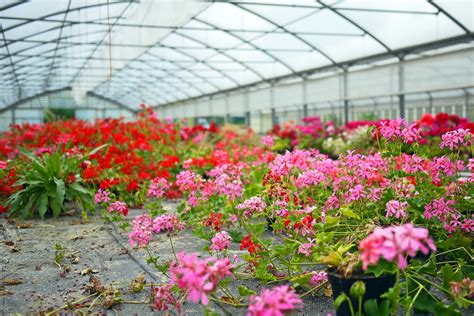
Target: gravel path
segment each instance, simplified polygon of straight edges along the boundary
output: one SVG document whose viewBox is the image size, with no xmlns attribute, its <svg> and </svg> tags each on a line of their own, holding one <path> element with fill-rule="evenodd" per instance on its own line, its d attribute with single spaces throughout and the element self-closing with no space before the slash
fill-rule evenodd
<svg viewBox="0 0 474 316">
<path fill-rule="evenodd" d="M 88 295 L 86 287 L 91 284 L 91 277 L 98 277 L 104 286 L 108 286 L 113 282 L 116 288 L 126 288 L 135 277 L 146 270 L 150 273 L 145 275 L 147 283 L 166 281 L 165 277 L 146 263 L 146 252 L 142 250 L 133 250 L 128 245 L 126 233 L 117 230 L 110 224 L 106 224 L 97 216 L 92 217 L 90 222 L 84 223 L 76 216 L 64 216 L 56 220 L 28 220 L 21 223 L 0 219 L 0 234 L 3 240 L 0 250 L 0 309 L 3 314 L 37 314 L 50 311 L 70 303 L 75 302 Z M 164 314 L 155 311 L 147 304 L 120 303 L 107 310 L 100 306 L 93 307 L 89 312 L 105 312 L 111 315 L 135 315 Z M 315 298 L 307 296 L 304 303 L 304 309 L 294 314 L 303 315 L 325 315 L 329 312 L 334 313 L 331 299 L 324 297 Z M 176 251 L 197 252 L 207 256 L 202 250 L 203 241 L 193 236 L 190 231 L 184 231 L 173 239 Z M 160 255 L 160 259 L 169 260 L 173 257 L 168 238 L 164 235 L 152 241 L 151 246 L 152 251 Z M 125 290 L 121 298 L 127 301 L 143 302 L 149 298 L 149 289 L 135 294 Z M 62 262 L 69 267 L 69 271 L 61 275 L 61 270 L 55 262 L 55 245 L 60 245 L 64 250 L 65 257 Z M 183 315 L 200 315 L 204 313 L 200 305 L 184 304 Z M 235 290 L 237 285 L 243 284 L 259 292 L 262 286 L 255 280 L 240 282 L 233 282 L 231 286 Z M 246 309 L 231 309 L 226 306 L 226 311 L 234 315 L 245 315 Z M 128 218 L 132 219 L 136 215 L 141 214 L 143 210 L 131 210 Z M 91 300 L 84 300 L 81 311 L 87 312 Z M 239 255 L 238 245 L 234 244 L 231 251 Z M 175 203 L 167 203 L 165 207 L 171 210 L 175 208 Z M 214 306 L 220 315 L 227 313 L 219 307 Z"/>
</svg>

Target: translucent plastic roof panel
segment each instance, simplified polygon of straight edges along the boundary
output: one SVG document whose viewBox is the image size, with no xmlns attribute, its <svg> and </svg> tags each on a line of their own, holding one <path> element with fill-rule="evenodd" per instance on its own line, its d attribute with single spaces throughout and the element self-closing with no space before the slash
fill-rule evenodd
<svg viewBox="0 0 474 316">
<path fill-rule="evenodd" d="M 474 1 L 468 0 L 258 0 L 233 1 L 151 0 L 46 0 L 20 1 L 0 0 L 0 79 L 2 83 L 0 94 L 0 111 L 31 95 L 72 86 L 75 96 L 90 92 L 118 102 L 127 102 L 126 106 L 136 109 L 140 102 L 151 102 L 156 105 L 285 78 L 299 79 L 317 72 L 338 70 L 403 58 L 407 55 L 431 54 L 434 49 L 441 50 L 450 47 L 462 47 L 473 40 L 474 20 Z"/>
</svg>

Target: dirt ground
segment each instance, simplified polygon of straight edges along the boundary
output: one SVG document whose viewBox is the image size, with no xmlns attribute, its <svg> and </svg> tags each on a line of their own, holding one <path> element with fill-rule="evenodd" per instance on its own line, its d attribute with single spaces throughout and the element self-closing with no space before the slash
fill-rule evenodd
<svg viewBox="0 0 474 316">
<path fill-rule="evenodd" d="M 15 222 L 0 218 L 0 235 L 3 241 L 0 247 L 0 309 L 3 315 L 22 314 L 35 314 L 53 311 L 63 306 L 75 306 L 74 310 L 89 313 L 97 312 L 113 315 L 133 315 L 166 314 L 152 309 L 149 302 L 150 294 L 149 286 L 139 293 L 132 293 L 127 289 L 130 282 L 141 273 L 145 275 L 147 283 L 164 283 L 167 279 L 146 262 L 146 251 L 133 249 L 128 244 L 127 234 L 102 220 L 97 216 L 92 217 L 90 222 L 84 223 L 79 216 L 62 216 L 58 220 L 48 219 L 43 221 L 38 219 Z M 123 302 L 106 309 L 99 304 L 90 305 L 95 297 L 80 300 L 89 295 L 87 287 L 91 285 L 91 277 L 97 277 L 105 287 L 111 285 L 116 289 L 121 289 Z M 331 299 L 324 297 L 313 298 L 309 295 L 304 298 L 304 309 L 295 314 L 302 315 L 326 315 L 334 312 Z M 186 231 L 173 238 L 176 251 L 196 252 L 206 256 L 202 249 L 204 245 L 203 241 L 193 236 L 190 231 Z M 161 260 L 170 260 L 174 257 L 167 237 L 163 235 L 151 243 L 152 252 L 159 254 Z M 185 303 L 183 310 L 184 315 L 201 315 L 205 312 L 200 305 Z M 215 310 L 222 315 L 245 315 L 246 308 L 222 308 L 216 305 Z M 256 280 L 233 282 L 231 288 L 236 291 L 236 286 L 243 284 L 259 292 L 262 286 Z M 55 263 L 56 253 L 63 254 L 62 266 L 66 265 L 69 271 L 66 272 Z M 128 218 L 132 219 L 144 210 L 131 210 Z M 230 251 L 239 255 L 238 245 L 234 244 Z M 171 210 L 177 205 L 169 203 L 165 206 Z M 65 309 L 71 314 L 73 309 Z M 63 250 L 57 251 L 57 245 Z"/>
</svg>

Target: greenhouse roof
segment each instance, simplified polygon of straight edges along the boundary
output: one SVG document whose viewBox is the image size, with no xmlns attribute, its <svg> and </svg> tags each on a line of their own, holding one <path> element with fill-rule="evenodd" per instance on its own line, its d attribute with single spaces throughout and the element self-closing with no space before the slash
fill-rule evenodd
<svg viewBox="0 0 474 316">
<path fill-rule="evenodd" d="M 167 1 L 66 0 L 62 1 L 44 0 L 22 1 L 0 0 L 0 111 L 17 106 L 22 100 L 53 91 L 71 87 L 78 100 L 87 93 L 105 98 L 134 109 L 142 102 L 152 105 L 165 104 L 290 77 L 303 78 L 309 74 L 332 69 L 343 69 L 358 64 L 366 64 L 389 58 L 403 59 L 407 54 L 418 54 L 435 49 L 469 43 L 474 39 L 474 2 L 470 0 L 413 0 L 407 1 L 391 0 L 297 1 L 276 0 L 270 1 Z"/>
</svg>

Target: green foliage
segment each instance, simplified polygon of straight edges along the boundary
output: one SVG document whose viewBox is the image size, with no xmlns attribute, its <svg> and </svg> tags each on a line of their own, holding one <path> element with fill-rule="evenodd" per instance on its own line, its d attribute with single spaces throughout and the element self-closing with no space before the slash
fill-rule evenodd
<svg viewBox="0 0 474 316">
<path fill-rule="evenodd" d="M 91 192 L 81 185 L 82 179 L 79 171 L 79 165 L 90 155 L 95 153 L 105 146 L 101 146 L 92 151 L 89 155 L 85 155 L 82 159 L 76 159 L 73 157 L 68 157 L 59 151 L 39 157 L 31 153 L 20 147 L 20 152 L 28 158 L 30 163 L 25 166 L 25 170 L 14 185 L 22 187 L 19 191 L 11 195 L 7 202 L 10 207 L 12 214 L 16 214 L 24 218 L 32 216 L 37 211 L 42 219 L 49 209 L 55 218 L 59 216 L 65 209 L 65 201 L 80 202 L 83 209 L 91 209 Z"/>
<path fill-rule="evenodd" d="M 372 300 L 367 300 L 364 304 L 364 311 L 367 316 L 389 316 L 390 314 L 390 302 L 387 300 L 382 301 L 379 307 L 376 299 L 370 299 Z"/>
</svg>

